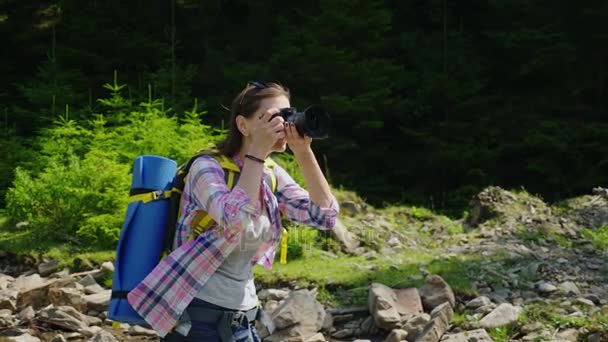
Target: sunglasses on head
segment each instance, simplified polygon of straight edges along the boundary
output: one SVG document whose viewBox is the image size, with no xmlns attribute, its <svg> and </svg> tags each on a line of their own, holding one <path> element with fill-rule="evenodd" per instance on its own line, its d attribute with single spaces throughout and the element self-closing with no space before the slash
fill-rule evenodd
<svg viewBox="0 0 608 342">
<path fill-rule="evenodd" d="M 257 90 L 265 89 L 269 87 L 269 84 L 265 82 L 259 81 L 251 81 L 247 82 L 246 88 L 252 87 Z M 251 89 L 248 89 L 242 96 L 239 103 L 239 106 L 242 105 L 243 100 L 248 94 Z"/>
</svg>

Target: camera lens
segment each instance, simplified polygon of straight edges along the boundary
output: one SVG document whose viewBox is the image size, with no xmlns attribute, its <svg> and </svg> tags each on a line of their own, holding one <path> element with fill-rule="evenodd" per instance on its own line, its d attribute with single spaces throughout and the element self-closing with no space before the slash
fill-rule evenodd
<svg viewBox="0 0 608 342">
<path fill-rule="evenodd" d="M 318 106 L 309 106 L 304 112 L 304 122 L 306 135 L 318 139 L 326 138 L 328 136 L 330 123 L 328 114 L 325 110 Z"/>
</svg>

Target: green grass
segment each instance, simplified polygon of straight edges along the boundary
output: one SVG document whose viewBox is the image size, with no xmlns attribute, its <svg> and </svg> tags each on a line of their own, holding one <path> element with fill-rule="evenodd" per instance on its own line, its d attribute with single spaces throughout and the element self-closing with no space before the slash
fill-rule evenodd
<svg viewBox="0 0 608 342">
<path fill-rule="evenodd" d="M 581 234 L 590 242 L 592 243 L 595 248 L 599 251 L 608 252 L 608 225 L 599 228 L 595 230 L 589 229 L 584 229 Z"/>
<path fill-rule="evenodd" d="M 548 305 L 544 303 L 534 303 L 527 306 L 524 311 L 520 316 L 519 322 L 523 324 L 539 322 L 549 325 L 555 328 L 563 329 L 570 328 L 580 328 L 584 327 L 591 331 L 608 331 L 608 309 L 604 307 L 604 310 L 597 312 L 592 315 L 588 315 L 581 317 L 570 317 L 559 312 L 556 307 Z"/>
<path fill-rule="evenodd" d="M 427 264 L 427 270 L 432 273 L 441 275 L 450 285 L 455 292 L 468 296 L 476 296 L 476 292 L 472 287 L 472 281 L 477 279 L 481 258 L 474 256 L 434 260 L 435 255 L 432 251 L 424 252 L 413 250 L 406 250 L 394 255 L 371 260 L 360 257 L 346 256 L 336 259 L 326 258 L 317 250 L 311 250 L 305 258 L 288 261 L 286 265 L 282 265 L 277 262 L 273 265 L 273 270 L 269 272 L 260 267 L 254 269 L 256 282 L 268 286 L 281 286 L 295 281 L 300 287 L 317 286 L 335 295 L 331 296 L 324 295 L 332 304 L 351 305 L 363 305 L 367 302 L 368 285 L 374 281 L 395 288 L 419 287 L 425 282 L 418 269 L 418 265 L 422 262 Z M 350 294 L 344 298 L 335 294 L 341 291 Z"/>
<path fill-rule="evenodd" d="M 96 250 L 92 249 L 88 250 L 77 249 L 64 244 L 50 241 L 45 241 L 38 239 L 33 239 L 31 231 L 25 230 L 14 231 L 2 226 L 4 218 L 0 216 L 0 245 L 0 249 L 11 253 L 31 255 L 35 257 L 41 257 L 60 260 L 60 268 L 66 267 L 75 271 L 89 264 L 96 265 L 100 264 L 105 261 L 114 260 L 115 250 Z"/>
</svg>

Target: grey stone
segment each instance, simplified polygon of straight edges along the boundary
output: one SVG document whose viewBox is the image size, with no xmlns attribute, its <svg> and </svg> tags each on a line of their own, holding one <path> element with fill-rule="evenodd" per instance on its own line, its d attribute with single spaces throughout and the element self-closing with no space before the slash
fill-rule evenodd
<svg viewBox="0 0 608 342">
<path fill-rule="evenodd" d="M 84 296 L 84 301 L 86 302 L 86 306 L 88 310 L 103 311 L 107 308 L 110 302 L 111 298 L 111 290 L 106 290 L 103 292 Z"/>
<path fill-rule="evenodd" d="M 558 285 L 558 288 L 562 293 L 567 294 L 580 295 L 581 293 L 577 285 L 570 281 L 566 281 L 568 282 L 563 282 Z"/>
<path fill-rule="evenodd" d="M 493 342 L 492 338 L 488 334 L 485 329 L 476 329 L 478 330 L 467 331 L 455 334 L 451 334 L 447 335 L 447 334 L 442 338 L 441 342 L 474 342 L 472 341 L 479 342 Z"/>
<path fill-rule="evenodd" d="M 32 320 L 35 316 L 35 312 L 33 308 L 34 307 L 28 306 L 19 312 L 18 317 L 21 322 L 24 322 Z"/>
<path fill-rule="evenodd" d="M 415 338 L 414 342 L 438 342 L 442 335 L 448 330 L 450 322 L 453 317 L 453 312 L 452 305 L 448 302 L 444 302 L 444 303 L 436 307 L 431 314 L 431 321 L 427 325 L 423 331 Z"/>
<path fill-rule="evenodd" d="M 265 301 L 270 300 L 280 301 L 284 299 L 289 295 L 289 291 L 288 290 L 276 289 L 263 289 L 258 292 L 258 297 L 261 301 Z"/>
<path fill-rule="evenodd" d="M 321 333 L 318 333 L 306 339 L 304 342 L 326 342 L 325 336 Z"/>
<path fill-rule="evenodd" d="M 390 332 L 390 333 L 385 340 L 385 342 L 402 342 L 400 341 L 406 340 L 408 333 L 407 331 L 400 329 L 395 329 Z"/>
<path fill-rule="evenodd" d="M 50 288 L 48 291 L 49 301 L 56 306 L 71 306 L 78 310 L 82 312 L 87 308 L 87 304 L 82 293 L 78 290 L 74 288 Z"/>
<path fill-rule="evenodd" d="M 342 329 L 332 333 L 331 337 L 338 339 L 345 339 L 353 336 L 355 332 L 355 330 L 353 329 Z"/>
<path fill-rule="evenodd" d="M 501 304 L 495 309 L 490 313 L 481 319 L 479 323 L 481 327 L 490 329 L 491 328 L 495 328 L 511 324 L 517 321 L 520 313 L 522 309 L 507 303 Z"/>
<path fill-rule="evenodd" d="M 438 275 L 432 274 L 426 277 L 425 283 L 420 290 L 420 295 L 422 299 L 422 302 L 425 308 L 430 311 L 445 302 L 449 302 L 454 308 L 455 304 L 455 296 L 450 286 Z"/>
<path fill-rule="evenodd" d="M 117 338 L 115 337 L 110 333 L 106 331 L 103 330 L 98 332 L 87 341 L 90 342 L 118 342 Z"/>
<path fill-rule="evenodd" d="M 57 334 L 52 338 L 50 342 L 67 342 L 67 339 L 61 334 Z"/>
<path fill-rule="evenodd" d="M 575 342 L 578 340 L 579 332 L 577 329 L 569 328 L 571 329 L 566 329 L 561 331 L 557 333 L 556 338 L 557 339 L 565 341 Z"/>
<path fill-rule="evenodd" d="M 149 336 L 157 336 L 156 332 L 154 330 L 148 329 L 145 328 L 138 325 L 131 325 L 128 330 L 129 335 Z"/>
<path fill-rule="evenodd" d="M 401 321 L 401 317 L 397 308 L 396 301 L 397 303 L 397 296 L 392 289 L 382 284 L 377 283 L 373 283 L 370 287 L 368 295 L 368 303 L 369 311 L 374 319 L 375 325 L 385 330 L 389 331 L 398 327 Z"/>
<path fill-rule="evenodd" d="M 588 299 L 584 298 L 578 298 L 575 300 L 575 304 L 577 304 L 591 307 L 595 306 L 594 302 Z"/>
<path fill-rule="evenodd" d="M 554 292 L 558 290 L 558 288 L 552 284 L 551 283 L 543 282 L 538 285 L 538 289 L 540 293 L 544 293 L 545 294 Z"/>
<path fill-rule="evenodd" d="M 4 342 L 40 342 L 40 339 L 29 334 L 22 334 L 24 335 L 2 337 L 0 340 Z"/>
<path fill-rule="evenodd" d="M 41 263 L 38 267 L 38 272 L 42 277 L 46 277 L 57 271 L 59 268 L 59 260 L 54 259 L 49 261 Z"/>
<path fill-rule="evenodd" d="M 300 290 L 296 291 L 291 291 L 289 295 L 277 309 L 272 313 L 272 320 L 277 329 L 272 335 L 265 339 L 265 341 L 280 341 L 287 338 L 294 338 L 304 340 L 316 334 L 323 326 L 326 314 L 325 310 L 321 304 L 306 290 Z"/>
<path fill-rule="evenodd" d="M 102 262 L 101 269 L 102 271 L 108 273 L 113 273 L 115 270 L 114 264 L 112 262 L 108 261 L 103 263 Z"/>
<path fill-rule="evenodd" d="M 88 324 L 79 319 L 79 317 L 69 310 L 65 310 L 66 307 L 60 308 L 51 306 L 42 310 L 38 314 L 38 319 L 52 325 L 54 325 L 70 331 L 80 332 L 88 327 Z"/>
<path fill-rule="evenodd" d="M 342 223 L 338 218 L 333 228 L 330 232 L 332 238 L 338 242 L 344 252 L 350 254 L 357 254 L 360 243 L 356 235 L 350 232 Z"/>
<path fill-rule="evenodd" d="M 78 283 L 85 287 L 92 285 L 98 285 L 98 284 L 94 277 L 89 274 L 87 275 L 78 281 Z"/>
<path fill-rule="evenodd" d="M 466 303 L 466 308 L 471 309 L 476 309 L 492 303 L 490 299 L 488 297 L 484 296 L 480 296 Z"/>
<path fill-rule="evenodd" d="M 412 341 L 422 332 L 430 321 L 431 320 L 431 316 L 425 313 L 415 315 L 404 323 L 402 329 L 408 332 L 407 340 Z"/>
<path fill-rule="evenodd" d="M 89 285 L 84 288 L 84 293 L 88 295 L 93 294 L 97 294 L 102 293 L 105 291 L 106 291 L 103 287 L 97 284 L 91 284 L 93 285 Z"/>
</svg>

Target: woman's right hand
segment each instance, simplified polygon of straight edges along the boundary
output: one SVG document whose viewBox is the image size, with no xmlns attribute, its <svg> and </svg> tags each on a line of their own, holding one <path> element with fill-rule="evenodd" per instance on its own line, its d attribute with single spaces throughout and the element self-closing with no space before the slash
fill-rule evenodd
<svg viewBox="0 0 608 342">
<path fill-rule="evenodd" d="M 273 118 L 271 117 L 281 111 L 277 108 L 271 108 L 262 114 L 252 117 L 255 123 L 251 135 L 252 139 L 251 150 L 247 152 L 259 158 L 264 159 L 272 152 L 272 148 L 278 140 L 285 138 L 285 133 L 284 120 L 279 114 Z"/>
</svg>

